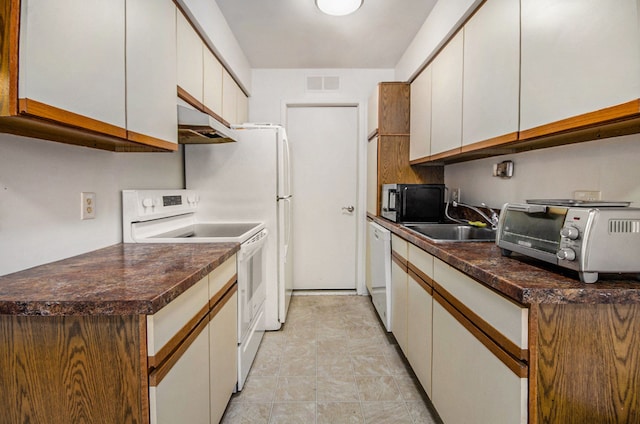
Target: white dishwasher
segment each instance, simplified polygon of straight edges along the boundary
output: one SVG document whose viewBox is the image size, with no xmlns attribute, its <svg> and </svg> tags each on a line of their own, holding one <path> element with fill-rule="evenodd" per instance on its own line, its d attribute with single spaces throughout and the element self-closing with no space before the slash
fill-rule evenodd
<svg viewBox="0 0 640 424">
<path fill-rule="evenodd" d="M 369 279 L 367 279 L 367 286 L 372 298 L 373 304 L 387 331 L 391 331 L 391 232 L 374 222 L 370 222 L 368 227 L 370 244 Z"/>
</svg>

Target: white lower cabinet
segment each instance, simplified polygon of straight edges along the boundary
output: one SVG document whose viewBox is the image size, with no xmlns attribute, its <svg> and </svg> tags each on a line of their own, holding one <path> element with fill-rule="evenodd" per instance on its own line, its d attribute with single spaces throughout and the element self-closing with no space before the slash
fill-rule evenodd
<svg viewBox="0 0 640 424">
<path fill-rule="evenodd" d="M 209 326 L 210 342 L 210 380 L 211 414 L 211 423 L 218 423 L 221 419 L 236 385 L 238 373 L 237 368 L 238 351 L 237 346 L 237 291 L 228 300 L 218 312 L 214 309 Z"/>
<path fill-rule="evenodd" d="M 402 264 L 402 260 L 407 258 L 407 242 L 392 234 L 392 252 L 391 281 L 391 293 L 392 301 L 391 305 L 392 313 L 391 326 L 393 335 L 406 356 L 408 351 L 407 338 L 407 300 L 408 276 L 406 268 L 406 264 Z"/>
<path fill-rule="evenodd" d="M 414 372 L 429 397 L 432 393 L 432 296 L 427 289 L 414 278 L 410 276 L 408 280 L 408 286 L 407 297 L 408 301 L 407 308 L 408 315 L 407 328 L 407 349 L 406 356 Z"/>
<path fill-rule="evenodd" d="M 151 370 L 149 375 L 150 424 L 201 423 L 218 423 L 235 388 L 237 380 L 237 313 L 236 256 L 234 255 L 204 278 L 155 314 L 147 317 L 147 345 L 148 363 Z"/>
<path fill-rule="evenodd" d="M 193 342 L 156 386 L 150 386 L 149 390 L 150 410 L 150 424 L 201 423 L 209 423 L 210 419 L 209 390 L 209 335 L 205 327 Z"/>
<path fill-rule="evenodd" d="M 438 302 L 433 302 L 433 388 L 431 399 L 443 421 L 448 424 L 465 423 L 481 423 L 502 424 L 527 423 L 527 379 L 516 375 Z"/>
<path fill-rule="evenodd" d="M 392 265 L 392 331 L 420 383 L 446 424 L 479 423 L 501 424 L 528 423 L 528 370 L 524 358 L 528 357 L 528 309 L 509 301 L 485 286 L 416 246 L 393 234 L 392 239 L 393 260 Z"/>
</svg>

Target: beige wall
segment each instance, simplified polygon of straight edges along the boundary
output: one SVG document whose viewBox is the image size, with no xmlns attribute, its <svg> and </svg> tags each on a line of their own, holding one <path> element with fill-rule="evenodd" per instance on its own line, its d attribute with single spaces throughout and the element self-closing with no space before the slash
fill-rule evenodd
<svg viewBox="0 0 640 424">
<path fill-rule="evenodd" d="M 445 182 L 449 188 L 460 187 L 462 190 L 462 199 L 464 203 L 478 204 L 484 202 L 493 207 L 499 207 L 506 202 L 516 202 L 534 198 L 573 198 L 573 190 L 601 190 L 603 200 L 623 200 L 633 202 L 633 206 L 640 207 L 640 167 L 637 162 L 640 157 L 640 134 L 557 147 L 517 154 L 501 156 L 445 166 Z M 514 160 L 515 172 L 513 178 L 507 179 L 492 177 L 492 165 L 503 160 Z"/>
<path fill-rule="evenodd" d="M 135 188 L 183 188 L 182 153 L 115 153 L 4 134 L 0 134 L 0 275 L 82 253 L 117 243 L 122 240 L 121 215 L 121 190 Z M 80 195 L 81 191 L 96 192 L 96 219 L 80 221 Z"/>
</svg>

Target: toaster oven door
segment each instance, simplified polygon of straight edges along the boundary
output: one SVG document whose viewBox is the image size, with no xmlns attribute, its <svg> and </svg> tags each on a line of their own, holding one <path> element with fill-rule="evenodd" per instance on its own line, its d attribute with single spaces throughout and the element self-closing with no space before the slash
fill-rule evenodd
<svg viewBox="0 0 640 424">
<path fill-rule="evenodd" d="M 543 212 L 530 212 L 516 207 L 512 209 L 508 203 L 503 209 L 499 227 L 497 245 L 502 248 L 504 253 L 514 251 L 544 260 L 553 263 L 557 263 L 556 255 L 561 241 L 560 232 L 563 226 L 568 208 L 558 207 L 547 207 Z"/>
</svg>

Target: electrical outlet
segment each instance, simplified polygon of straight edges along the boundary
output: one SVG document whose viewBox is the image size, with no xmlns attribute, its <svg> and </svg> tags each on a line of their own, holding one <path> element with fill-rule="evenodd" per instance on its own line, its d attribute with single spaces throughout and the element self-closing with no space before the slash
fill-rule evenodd
<svg viewBox="0 0 640 424">
<path fill-rule="evenodd" d="M 578 190 L 574 191 L 573 196 L 574 200 L 591 201 L 596 201 L 601 200 L 601 191 L 593 190 Z"/>
<path fill-rule="evenodd" d="M 93 192 L 81 192 L 81 220 L 94 219 L 96 215 L 96 194 Z"/>
<path fill-rule="evenodd" d="M 454 202 L 461 202 L 461 189 L 459 188 L 455 188 L 451 190 L 451 201 Z"/>
</svg>

